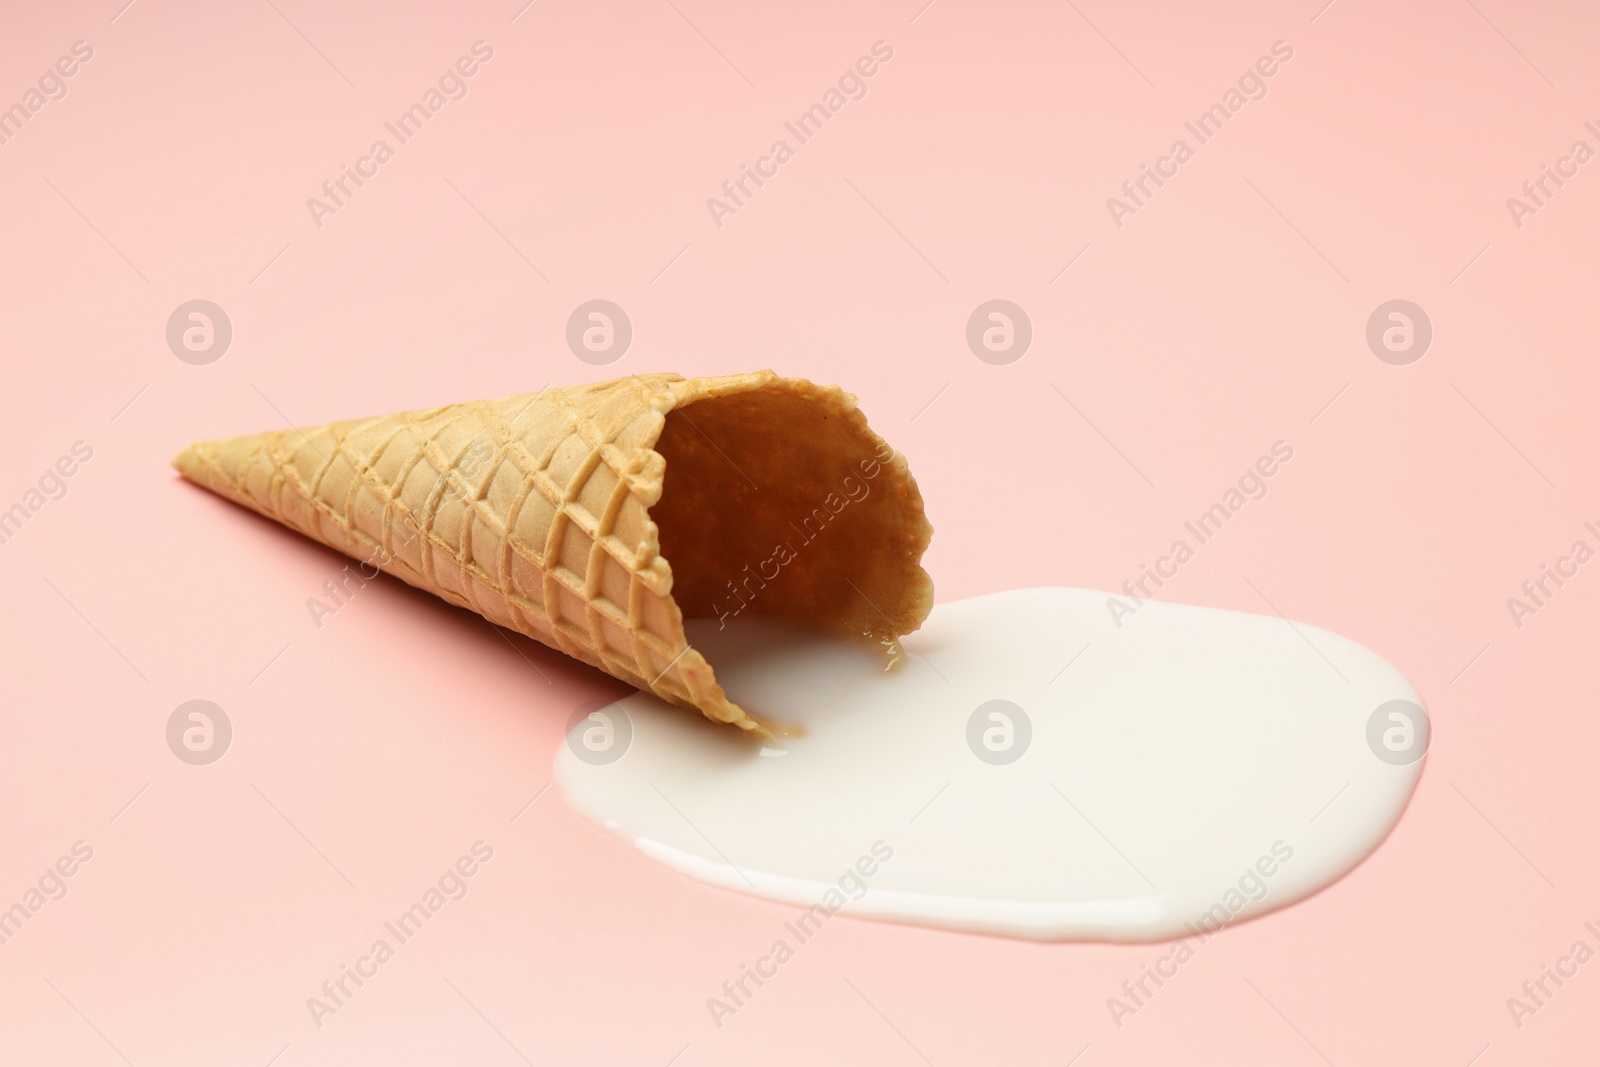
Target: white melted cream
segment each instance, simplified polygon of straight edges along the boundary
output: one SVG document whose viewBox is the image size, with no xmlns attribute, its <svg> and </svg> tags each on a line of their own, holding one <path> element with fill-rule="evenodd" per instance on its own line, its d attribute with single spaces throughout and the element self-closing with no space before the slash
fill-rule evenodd
<svg viewBox="0 0 1600 1067">
<path fill-rule="evenodd" d="M 690 623 L 689 634 L 733 699 L 804 733 L 767 746 L 641 692 L 580 720 L 558 753 L 555 772 L 572 806 L 664 864 L 707 883 L 771 899 L 869 918 L 1042 940 L 1158 941 L 1200 933 L 1297 901 L 1334 881 L 1373 851 L 1399 817 L 1421 771 L 1429 733 L 1418 695 L 1395 668 L 1344 637 L 1279 618 L 1149 602 L 1115 624 L 1103 592 L 1048 588 L 1006 592 L 938 606 L 907 645 L 904 669 L 885 673 L 881 652 L 755 618 Z"/>
</svg>

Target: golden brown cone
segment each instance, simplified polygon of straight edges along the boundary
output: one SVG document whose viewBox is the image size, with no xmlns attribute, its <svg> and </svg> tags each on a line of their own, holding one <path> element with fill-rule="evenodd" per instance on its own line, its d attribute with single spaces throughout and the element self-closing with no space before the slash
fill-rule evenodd
<svg viewBox="0 0 1600 1067">
<path fill-rule="evenodd" d="M 872 432 L 848 392 L 766 372 L 699 379 L 655 373 L 504 398 L 193 444 L 173 464 L 187 479 L 410 583 L 710 718 L 765 735 L 766 723 L 728 699 L 706 660 L 686 642 L 683 617 L 714 616 L 731 626 L 743 611 L 777 616 L 886 644 L 918 628 L 932 606 L 932 585 L 919 562 L 931 536 L 920 495 L 903 459 Z"/>
</svg>

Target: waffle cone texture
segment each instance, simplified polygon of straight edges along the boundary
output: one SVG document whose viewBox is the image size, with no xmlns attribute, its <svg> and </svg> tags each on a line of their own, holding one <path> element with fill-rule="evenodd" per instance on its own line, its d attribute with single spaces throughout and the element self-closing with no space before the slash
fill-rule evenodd
<svg viewBox="0 0 1600 1067">
<path fill-rule="evenodd" d="M 903 459 L 869 429 L 852 394 L 768 372 L 696 379 L 657 374 L 190 445 L 173 462 L 185 478 L 365 563 L 715 721 L 767 735 L 760 712 L 729 701 L 707 660 L 686 641 L 684 618 L 714 617 L 731 627 L 748 611 L 888 646 L 919 627 L 932 606 L 932 583 L 919 563 L 932 535 L 918 490 Z"/>
</svg>

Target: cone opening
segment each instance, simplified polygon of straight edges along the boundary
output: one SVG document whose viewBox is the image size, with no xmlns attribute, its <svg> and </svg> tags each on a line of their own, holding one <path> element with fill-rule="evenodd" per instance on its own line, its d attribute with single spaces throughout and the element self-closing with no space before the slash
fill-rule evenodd
<svg viewBox="0 0 1600 1067">
<path fill-rule="evenodd" d="M 669 412 L 655 450 L 666 460 L 662 494 L 650 513 L 658 528 L 662 554 L 673 573 L 672 596 L 686 618 L 719 618 L 726 626 L 745 613 L 778 617 L 831 633 L 883 642 L 916 630 L 931 607 L 931 582 L 919 562 L 930 536 L 920 495 L 901 457 L 872 432 L 844 394 L 801 383 L 786 384 L 694 400 Z"/>
</svg>

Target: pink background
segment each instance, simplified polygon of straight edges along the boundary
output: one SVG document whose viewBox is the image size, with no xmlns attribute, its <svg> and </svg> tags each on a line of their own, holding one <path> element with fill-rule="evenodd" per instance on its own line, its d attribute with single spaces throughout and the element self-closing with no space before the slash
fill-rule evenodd
<svg viewBox="0 0 1600 1067">
<path fill-rule="evenodd" d="M 674 1063 L 1361 1064 L 1554 1064 L 1592 1058 L 1600 963 L 1590 963 L 1519 1030 L 1505 1002 L 1600 919 L 1595 631 L 1600 565 L 1590 565 L 1518 629 L 1505 603 L 1598 520 L 1592 319 L 1600 177 L 1592 163 L 1518 229 L 1505 202 L 1598 119 L 1592 5 L 1471 0 L 1409 4 L 1042 5 L 663 2 L 424 5 L 111 1 L 11 6 L 0 35 L 0 105 L 15 101 L 80 38 L 95 55 L 1 152 L 1 508 L 81 438 L 95 454 L 0 552 L 6 625 L 0 908 L 81 838 L 95 854 L 0 952 L 0 1062 L 21 1064 Z M 937 534 L 926 560 L 943 600 L 1025 585 L 1121 586 L 1280 438 L 1296 455 L 1160 597 L 1298 618 L 1351 636 L 1397 664 L 1427 696 L 1437 735 L 1419 791 L 1397 830 L 1367 863 L 1318 897 L 1218 937 L 1119 1030 L 1105 1004 L 1159 946 L 1039 945 L 839 920 L 719 1031 L 704 1000 L 768 947 L 794 909 L 709 889 L 660 869 L 542 793 L 569 712 L 619 684 L 392 581 L 371 584 L 318 631 L 305 607 L 344 560 L 179 481 L 166 462 L 187 441 L 654 370 L 706 375 L 766 367 L 848 387 L 918 475 Z M 454 901 L 319 1030 L 304 1002 L 480 838 L 495 854 Z M 1143 209 L 1116 228 L 1105 203 L 1279 39 L 1295 56 Z M 495 57 L 320 230 L 304 204 L 480 38 Z M 721 229 L 704 203 L 881 38 L 895 57 Z M 971 310 L 992 297 L 1016 301 L 1033 321 L 1033 347 L 1010 366 L 981 363 L 963 340 Z M 591 368 L 565 347 L 567 315 L 593 297 L 623 305 L 636 337 L 619 363 Z M 1436 330 L 1431 350 L 1409 367 L 1380 362 L 1363 339 L 1368 315 L 1395 297 L 1421 304 Z M 179 762 L 163 733 L 174 707 L 196 697 L 221 704 L 235 728 L 231 750 L 210 767 Z M 233 346 L 212 365 L 180 363 L 163 337 L 169 313 L 196 297 L 218 302 L 233 321 Z"/>
</svg>

